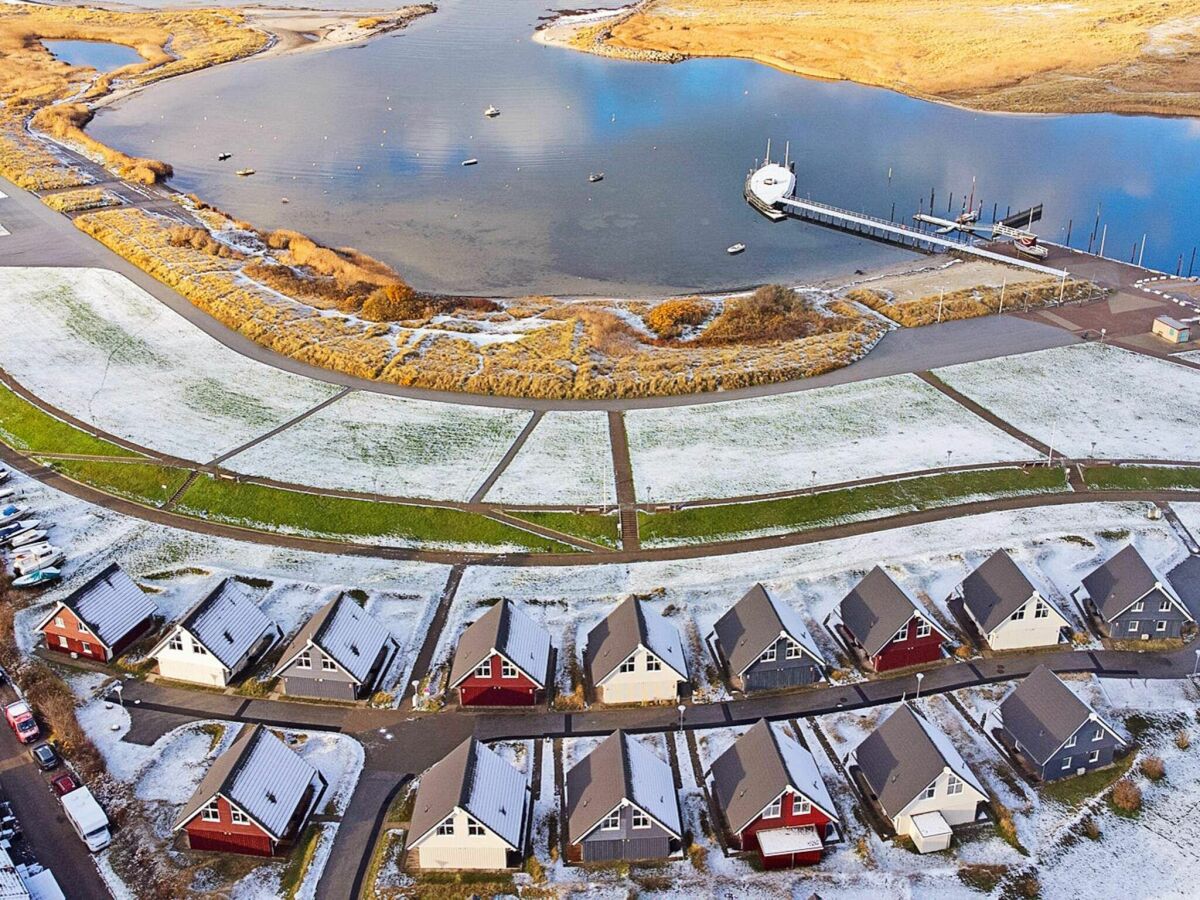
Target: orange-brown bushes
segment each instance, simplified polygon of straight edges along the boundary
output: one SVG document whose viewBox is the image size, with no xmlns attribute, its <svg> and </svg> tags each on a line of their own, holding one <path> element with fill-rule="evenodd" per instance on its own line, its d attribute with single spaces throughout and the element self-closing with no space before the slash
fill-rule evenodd
<svg viewBox="0 0 1200 900">
<path fill-rule="evenodd" d="M 1061 292 L 1063 303 L 1087 298 L 1095 292 L 1095 286 L 1088 282 L 1070 279 L 1063 285 L 1055 278 L 1040 281 L 1019 283 L 1005 287 L 997 287 L 984 285 L 898 302 L 890 299 L 877 291 L 859 288 L 848 292 L 845 299 L 858 302 L 906 327 L 918 327 L 939 322 L 971 318 L 998 312 L 1003 302 L 1003 309 L 1020 309 L 1050 305 L 1058 301 Z"/>
<path fill-rule="evenodd" d="M 243 259 L 244 255 L 227 245 L 218 241 L 205 229 L 183 225 L 178 225 L 170 228 L 167 234 L 168 243 L 174 247 L 189 247 L 198 251 L 224 259 Z"/>
<path fill-rule="evenodd" d="M 1166 774 L 1164 761 L 1160 757 L 1154 756 L 1147 756 L 1142 759 L 1139 764 L 1139 769 L 1141 773 L 1151 781 L 1158 781 L 1165 777 Z"/>
<path fill-rule="evenodd" d="M 682 298 L 663 301 L 648 312 L 644 317 L 645 324 L 661 338 L 668 339 L 679 338 L 686 328 L 700 325 L 712 314 L 713 304 L 709 301 L 698 298 Z"/>
<path fill-rule="evenodd" d="M 302 234 L 287 230 L 277 230 L 266 235 L 266 241 L 271 248 L 288 251 L 283 261 L 290 264 L 309 268 L 318 274 L 334 278 L 344 287 L 361 282 L 378 286 L 404 283 L 399 275 L 387 265 L 351 248 L 334 249 L 321 246 Z"/>
<path fill-rule="evenodd" d="M 401 283 L 383 286 L 372 291 L 362 304 L 361 313 L 364 318 L 376 321 L 398 321 L 424 318 L 429 315 L 429 306 L 425 300 L 417 296 L 409 286 Z"/>
<path fill-rule="evenodd" d="M 1141 809 L 1142 801 L 1142 791 L 1131 779 L 1124 778 L 1117 782 L 1112 791 L 1112 803 L 1115 808 L 1127 814 L 1135 813 Z"/>
<path fill-rule="evenodd" d="M 32 123 L 35 127 L 53 136 L 70 142 L 103 159 L 106 165 L 122 178 L 144 184 L 153 184 L 172 175 L 174 171 L 169 164 L 158 160 L 130 156 L 103 144 L 84 133 L 82 129 L 89 123 L 93 115 L 91 108 L 81 102 L 44 107 L 34 115 Z"/>
<path fill-rule="evenodd" d="M 720 313 L 697 339 L 698 343 L 710 345 L 788 340 L 819 334 L 845 330 L 853 326 L 853 322 L 843 317 L 825 314 L 807 298 L 782 285 L 765 285 L 748 296 L 731 298 Z"/>
</svg>

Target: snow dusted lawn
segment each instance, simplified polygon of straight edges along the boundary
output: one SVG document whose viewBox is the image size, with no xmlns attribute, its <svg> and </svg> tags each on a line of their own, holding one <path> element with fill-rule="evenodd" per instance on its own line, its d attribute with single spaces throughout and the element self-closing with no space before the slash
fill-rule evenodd
<svg viewBox="0 0 1200 900">
<path fill-rule="evenodd" d="M 616 502 L 611 452 L 606 412 L 555 412 L 545 414 L 524 445 L 488 493 L 486 499 L 493 502 L 528 505 L 608 505 Z"/>
<path fill-rule="evenodd" d="M 1074 457 L 1091 457 L 1093 441 L 1097 458 L 1200 459 L 1196 422 L 1200 420 L 1200 372 L 1109 345 L 1082 344 L 950 367 L 936 372 L 944 381 L 1021 430 Z"/>
<path fill-rule="evenodd" d="M 1184 503 L 1176 502 L 1171 505 L 1181 521 L 1196 541 L 1200 541 L 1200 503 Z"/>
<path fill-rule="evenodd" d="M 0 341 L 0 365 L 41 399 L 105 431 L 165 453 L 205 462 L 268 431 L 335 394 L 336 387 L 283 372 L 229 350 L 119 274 L 102 269 L 0 268 L 0 321 L 21 323 L 21 339 Z"/>
<path fill-rule="evenodd" d="M 902 375 L 763 398 L 652 410 L 636 410 L 625 413 L 638 500 L 661 502 L 717 498 L 773 492 L 922 470 L 948 465 L 1031 459 L 1032 449 L 990 426 L 914 376 Z"/>
<path fill-rule="evenodd" d="M 228 460 L 225 465 L 235 471 L 310 486 L 414 498 L 467 500 L 498 463 L 531 415 L 528 411 L 431 402 L 356 391 L 274 437 Z"/>
</svg>

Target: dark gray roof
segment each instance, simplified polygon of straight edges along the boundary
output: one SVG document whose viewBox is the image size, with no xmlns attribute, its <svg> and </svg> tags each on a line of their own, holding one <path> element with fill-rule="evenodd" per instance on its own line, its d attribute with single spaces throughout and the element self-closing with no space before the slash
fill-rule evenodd
<svg viewBox="0 0 1200 900">
<path fill-rule="evenodd" d="M 618 667 L 641 644 L 676 672 L 685 681 L 688 677 L 687 664 L 678 630 L 661 616 L 647 616 L 641 602 L 631 597 L 624 600 L 605 618 L 589 631 L 583 660 L 594 685 L 598 684 Z"/>
<path fill-rule="evenodd" d="M 511 600 L 504 599 L 492 607 L 464 630 L 455 652 L 449 682 L 452 688 L 469 675 L 494 652 L 498 652 L 538 685 L 544 687 L 547 683 L 551 652 L 551 639 L 546 629 L 515 607 Z"/>
<path fill-rule="evenodd" d="M 343 592 L 330 601 L 313 615 L 297 633 L 284 652 L 274 674 L 280 675 L 301 651 L 311 644 L 317 646 L 361 685 L 380 651 L 389 642 L 393 645 L 397 643 L 387 628 L 368 614 Z"/>
<path fill-rule="evenodd" d="M 418 843 L 458 807 L 497 835 L 516 851 L 521 847 L 527 789 L 526 777 L 495 752 L 472 737 L 466 740 L 421 776 L 410 825 L 410 847 Z"/>
<path fill-rule="evenodd" d="M 1100 721 L 1094 710 L 1074 693 L 1049 669 L 1041 665 L 1021 681 L 1000 704 L 999 709 L 1004 727 L 1021 745 L 1030 757 L 1040 764 L 1047 762 L 1063 745 L 1073 735 L 1093 717 Z M 1116 732 L 1105 722 L 1105 727 L 1120 739 Z"/>
<path fill-rule="evenodd" d="M 831 820 L 837 821 L 838 815 L 810 752 L 786 735 L 780 735 L 764 718 L 737 739 L 713 764 L 711 770 L 715 795 L 732 831 L 739 832 L 758 817 L 768 805 L 789 788 L 807 798 Z"/>
<path fill-rule="evenodd" d="M 104 645 L 110 648 L 156 612 L 156 603 L 136 585 L 115 561 L 102 570 L 62 600 L 55 604 L 50 612 L 37 626 L 38 631 L 49 623 L 56 614 L 60 605 L 72 611 Z"/>
<path fill-rule="evenodd" d="M 619 729 L 599 744 L 567 773 L 568 833 L 572 843 L 578 843 L 610 813 L 624 801 L 628 801 L 646 813 L 674 836 L 681 837 L 681 825 L 677 798 L 671 767 L 634 738 Z"/>
<path fill-rule="evenodd" d="M 1092 602 L 1106 621 L 1111 622 L 1134 603 L 1156 589 L 1191 618 L 1191 612 L 1175 595 L 1171 587 L 1156 575 L 1133 545 L 1129 544 L 1083 579 L 1083 585 Z"/>
<path fill-rule="evenodd" d="M 962 582 L 963 603 L 971 613 L 985 635 L 1005 621 L 1034 595 L 1035 588 L 1020 568 L 1004 550 L 997 550 Z"/>
<path fill-rule="evenodd" d="M 984 789 L 948 738 L 905 703 L 900 706 L 855 749 L 854 756 L 865 780 L 879 800 L 880 805 L 889 817 L 895 817 L 932 783 L 946 767 L 981 794 L 987 795 Z"/>
<path fill-rule="evenodd" d="M 871 657 L 880 652 L 915 613 L 945 637 L 950 639 L 931 617 L 922 613 L 906 592 L 880 567 L 876 565 L 841 602 L 840 613 L 843 624 Z"/>
<path fill-rule="evenodd" d="M 761 584 L 755 584 L 714 624 L 714 631 L 734 675 L 742 675 L 782 634 L 786 634 L 820 665 L 825 662 L 799 615 L 789 605 L 775 601 Z"/>
</svg>

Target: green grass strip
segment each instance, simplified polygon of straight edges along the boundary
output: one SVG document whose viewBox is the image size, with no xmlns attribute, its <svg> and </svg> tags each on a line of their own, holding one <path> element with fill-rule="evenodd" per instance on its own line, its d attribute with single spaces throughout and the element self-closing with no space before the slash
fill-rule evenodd
<svg viewBox="0 0 1200 900">
<path fill-rule="evenodd" d="M 156 506 L 166 502 L 183 484 L 190 472 L 185 469 L 162 466 L 150 463 L 136 463 L 51 459 L 41 461 L 67 477 L 111 494 L 146 504 Z"/>
<path fill-rule="evenodd" d="M 542 527 L 586 540 L 599 545 L 615 549 L 619 547 L 619 521 L 616 515 L 604 515 L 592 513 L 575 513 L 563 511 L 507 511 L 509 515 Z"/>
<path fill-rule="evenodd" d="M 141 455 L 91 435 L 50 415 L 4 386 L 0 384 L 0 441 L 17 450 L 36 452 L 130 457 Z"/>
<path fill-rule="evenodd" d="M 1137 753 L 1130 752 L 1113 766 L 1091 771 L 1081 775 L 1050 781 L 1043 786 L 1042 791 L 1045 797 L 1072 808 L 1080 806 L 1108 788 L 1127 773 Z"/>
<path fill-rule="evenodd" d="M 781 532 L 792 531 L 910 511 L 947 506 L 972 500 L 1064 491 L 1069 487 L 1062 468 L 1025 469 L 1010 468 L 941 474 L 767 501 L 687 508 L 679 511 L 648 514 L 639 511 L 639 532 L 643 546 L 713 541 L 766 531 Z"/>
<path fill-rule="evenodd" d="M 1200 490 L 1200 467 L 1114 466 L 1094 466 L 1084 468 L 1084 478 L 1089 487 L 1100 490 Z"/>
<path fill-rule="evenodd" d="M 571 552 L 576 549 L 477 514 L 455 509 L 368 501 L 299 492 L 201 475 L 186 491 L 176 506 L 177 511 L 216 521 L 260 529 L 335 538 L 393 538 L 438 545 L 514 546 L 536 551 Z"/>
</svg>

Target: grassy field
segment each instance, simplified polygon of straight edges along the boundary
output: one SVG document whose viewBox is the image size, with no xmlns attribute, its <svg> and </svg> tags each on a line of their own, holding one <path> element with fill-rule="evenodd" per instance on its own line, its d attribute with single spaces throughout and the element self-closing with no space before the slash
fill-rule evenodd
<svg viewBox="0 0 1200 900">
<path fill-rule="evenodd" d="M 1099 490 L 1200 490 L 1200 467 L 1111 466 L 1102 466 L 1084 468 L 1084 478 L 1089 487 Z"/>
<path fill-rule="evenodd" d="M 473 545 L 485 547 L 517 547 L 535 551 L 571 552 L 572 548 L 473 513 L 454 509 L 372 502 L 305 493 L 202 476 L 189 487 L 176 506 L 180 512 L 215 521 L 261 529 L 344 539 L 381 538 L 415 542 L 426 545 Z"/>
<path fill-rule="evenodd" d="M 151 463 L 136 463 L 69 460 L 43 460 L 68 478 L 89 485 L 107 493 L 150 505 L 160 505 L 168 500 L 183 484 L 189 473 L 186 469 L 163 466 Z"/>
<path fill-rule="evenodd" d="M 39 452 L 132 457 L 138 454 L 93 436 L 49 415 L 0 384 L 0 440 L 17 450 Z"/>
<path fill-rule="evenodd" d="M 510 515 L 543 527 L 577 537 L 606 547 L 617 548 L 619 544 L 619 522 L 616 515 L 578 514 L 569 512 L 511 511 Z"/>
<path fill-rule="evenodd" d="M 1042 789 L 1043 793 L 1047 798 L 1073 808 L 1081 805 L 1107 789 L 1128 771 L 1137 754 L 1129 753 L 1111 767 L 1095 770 L 1085 774 L 1047 783 Z"/>
<path fill-rule="evenodd" d="M 871 518 L 897 512 L 941 507 L 977 499 L 1065 491 L 1068 485 L 1063 470 L 1056 468 L 1039 468 L 1027 470 L 1010 468 L 937 475 L 761 502 L 695 507 L 667 513 L 639 514 L 639 529 L 642 543 L 648 546 L 711 541 L 764 532 L 798 531 L 839 522 Z"/>
</svg>

